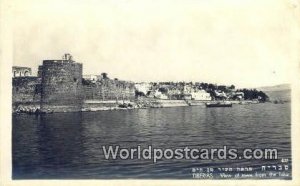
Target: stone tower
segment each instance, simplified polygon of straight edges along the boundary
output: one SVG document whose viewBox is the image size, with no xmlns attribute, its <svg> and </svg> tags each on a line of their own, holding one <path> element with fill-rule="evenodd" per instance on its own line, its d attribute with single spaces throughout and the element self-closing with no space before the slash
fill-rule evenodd
<svg viewBox="0 0 300 186">
<path fill-rule="evenodd" d="M 83 99 L 82 82 L 82 64 L 75 62 L 70 54 L 65 54 L 62 60 L 44 60 L 43 65 L 39 67 L 39 73 L 42 78 L 41 103 L 41 111 L 46 112 L 72 112 L 81 111 Z"/>
</svg>

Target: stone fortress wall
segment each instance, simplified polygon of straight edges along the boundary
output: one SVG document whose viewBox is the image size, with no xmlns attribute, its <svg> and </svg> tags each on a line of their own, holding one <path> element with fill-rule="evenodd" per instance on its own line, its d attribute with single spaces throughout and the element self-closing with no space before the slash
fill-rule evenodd
<svg viewBox="0 0 300 186">
<path fill-rule="evenodd" d="M 14 77 L 12 83 L 12 104 L 13 110 L 15 110 L 19 107 L 27 107 L 27 106 L 31 107 L 35 107 L 39 108 L 40 107 L 41 95 L 41 78 L 35 77 Z"/>
<path fill-rule="evenodd" d="M 83 84 L 84 94 L 85 101 L 86 100 L 131 100 L 135 98 L 135 92 L 134 83 L 130 82 L 117 80 L 107 79 L 102 79 L 98 81 L 93 83 L 89 83 Z"/>
<path fill-rule="evenodd" d="M 82 79 L 82 64 L 75 62 L 70 54 L 65 54 L 62 60 L 44 60 L 42 65 L 38 69 L 38 77 L 13 77 L 13 110 L 17 110 L 19 106 L 23 107 L 38 108 L 43 112 L 72 112 L 81 111 L 83 103 L 87 100 L 100 100 L 104 101 L 111 100 L 123 100 L 134 99 L 135 95 L 134 83 L 113 79 L 105 78 L 93 83 Z"/>
</svg>

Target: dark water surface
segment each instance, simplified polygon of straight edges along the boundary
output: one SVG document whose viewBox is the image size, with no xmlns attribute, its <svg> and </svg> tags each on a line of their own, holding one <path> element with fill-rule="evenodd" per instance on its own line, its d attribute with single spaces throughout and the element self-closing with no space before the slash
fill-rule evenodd
<svg viewBox="0 0 300 186">
<path fill-rule="evenodd" d="M 260 171 L 262 165 L 278 164 L 280 160 L 174 160 L 161 160 L 154 164 L 152 160 L 105 160 L 102 149 L 102 145 L 119 145 L 125 148 L 141 146 L 146 148 L 149 144 L 157 148 L 178 148 L 187 146 L 191 148 L 221 148 L 225 145 L 229 147 L 244 148 L 277 148 L 279 158 L 289 158 L 289 166 L 291 162 L 291 133 L 290 104 L 267 104 L 235 105 L 231 108 L 206 108 L 201 106 L 151 109 L 128 110 L 75 113 L 58 113 L 40 116 L 28 115 L 13 115 L 13 179 L 67 179 L 132 178 L 179 178 L 192 179 L 192 168 L 209 167 L 236 167 L 251 166 Z"/>
</svg>

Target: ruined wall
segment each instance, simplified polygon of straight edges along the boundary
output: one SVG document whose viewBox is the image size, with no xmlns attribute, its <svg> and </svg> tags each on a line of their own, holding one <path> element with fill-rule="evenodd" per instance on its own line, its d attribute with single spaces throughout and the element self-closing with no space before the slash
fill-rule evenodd
<svg viewBox="0 0 300 186">
<path fill-rule="evenodd" d="M 39 65 L 38 67 L 38 71 L 37 76 L 41 78 L 42 77 L 43 65 Z"/>
<path fill-rule="evenodd" d="M 35 77 L 16 77 L 12 79 L 13 90 L 12 88 L 12 100 L 13 110 L 15 110 L 18 106 L 31 105 L 35 105 L 39 107 L 41 99 L 41 78 Z"/>
<path fill-rule="evenodd" d="M 12 71 L 12 77 L 27 77 L 32 75 L 32 71 L 31 68 L 27 67 L 25 67 L 13 66 Z"/>
<path fill-rule="evenodd" d="M 135 92 L 134 83 L 123 81 L 107 79 L 103 79 L 100 81 L 95 82 L 97 83 L 87 82 L 83 84 L 84 95 L 84 99 L 87 100 L 131 100 L 135 98 Z"/>
<path fill-rule="evenodd" d="M 47 112 L 64 112 L 81 111 L 82 104 L 83 100 L 82 81 L 82 64 L 71 61 L 65 60 L 43 60 L 43 66 L 39 68 L 42 77 L 41 110 Z"/>
</svg>

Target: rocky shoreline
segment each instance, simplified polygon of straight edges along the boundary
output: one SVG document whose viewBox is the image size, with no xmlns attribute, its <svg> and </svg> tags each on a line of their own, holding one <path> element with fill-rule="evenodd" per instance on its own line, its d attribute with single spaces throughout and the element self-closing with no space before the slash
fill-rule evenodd
<svg viewBox="0 0 300 186">
<path fill-rule="evenodd" d="M 101 100 L 88 100 L 84 102 L 82 108 L 81 112 L 92 112 L 96 111 L 115 110 L 129 110 L 136 109 L 159 108 L 176 107 L 189 106 L 205 106 L 206 103 L 212 103 L 216 101 L 207 101 L 185 100 L 161 100 L 151 98 L 153 99 L 147 99 L 125 100 L 120 101 L 112 100 L 105 101 Z M 54 111 L 49 110 L 46 112 L 41 112 L 39 105 L 35 104 L 28 104 L 24 105 L 20 105 L 13 107 L 13 113 L 39 114 L 54 113 Z M 229 101 L 233 104 L 257 104 L 260 102 L 249 100 L 243 101 Z M 68 112 L 67 110 L 63 112 Z"/>
</svg>

